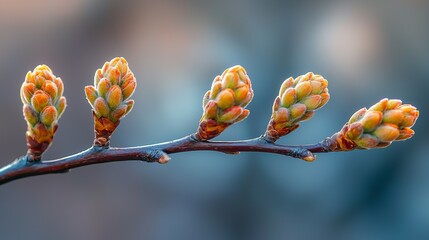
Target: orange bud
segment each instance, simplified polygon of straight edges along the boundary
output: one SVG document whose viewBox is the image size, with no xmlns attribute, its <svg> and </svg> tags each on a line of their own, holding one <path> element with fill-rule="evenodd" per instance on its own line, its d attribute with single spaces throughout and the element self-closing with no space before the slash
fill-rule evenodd
<svg viewBox="0 0 429 240">
<path fill-rule="evenodd" d="M 322 98 L 320 95 L 311 95 L 302 100 L 301 102 L 306 105 L 308 110 L 312 110 L 317 108 L 320 105 Z"/>
<path fill-rule="evenodd" d="M 122 63 L 120 68 L 119 66 L 118 69 L 122 72 L 120 73 L 124 76 L 129 70 L 128 64 L 126 60 L 124 58 L 120 58 L 122 59 Z"/>
<path fill-rule="evenodd" d="M 403 120 L 400 125 L 400 127 L 404 128 L 407 127 L 412 127 L 415 123 L 419 116 L 419 112 L 415 107 L 408 104 L 406 104 L 399 107 L 399 108 L 404 114 L 405 115 Z"/>
<path fill-rule="evenodd" d="M 232 123 L 242 114 L 243 110 L 243 108 L 238 106 L 232 106 L 224 111 L 224 113 L 220 116 L 218 120 L 219 122 L 228 123 Z"/>
<path fill-rule="evenodd" d="M 37 73 L 35 77 L 35 82 L 36 88 L 40 89 L 44 83 L 45 81 L 44 77 L 40 76 L 42 75 L 37 75 Z"/>
<path fill-rule="evenodd" d="M 215 82 L 212 86 L 210 96 L 211 99 L 215 99 L 217 95 L 218 95 L 222 88 L 222 83 L 220 82 Z"/>
<path fill-rule="evenodd" d="M 384 112 L 387 106 L 388 100 L 389 99 L 385 98 L 381 100 L 377 103 L 372 106 L 367 110 L 371 111 L 375 111 Z"/>
<path fill-rule="evenodd" d="M 97 69 L 97 70 L 94 76 L 94 86 L 98 86 L 98 84 L 101 78 L 102 79 L 104 77 L 101 69 Z"/>
<path fill-rule="evenodd" d="M 51 81 L 45 81 L 44 85 L 42 87 L 43 90 L 51 96 L 52 101 L 55 101 L 58 95 L 58 91 L 57 87 L 55 83 Z"/>
<path fill-rule="evenodd" d="M 25 118 L 29 125 L 34 126 L 38 121 L 38 115 L 29 105 L 25 104 L 23 108 L 23 114 Z"/>
<path fill-rule="evenodd" d="M 111 109 L 113 109 L 120 105 L 122 101 L 122 92 L 119 86 L 117 85 L 113 85 L 109 90 L 106 96 L 106 99 L 108 104 Z"/>
<path fill-rule="evenodd" d="M 281 105 L 284 107 L 289 107 L 293 104 L 295 103 L 296 99 L 296 92 L 295 88 L 288 88 L 281 97 Z"/>
<path fill-rule="evenodd" d="M 365 114 L 367 111 L 367 109 L 365 108 L 363 108 L 359 110 L 352 115 L 348 122 L 349 123 L 353 123 L 360 120 Z"/>
<path fill-rule="evenodd" d="M 396 139 L 397 141 L 404 140 L 411 138 L 414 134 L 414 130 L 413 130 L 409 128 L 404 128 L 399 131 L 399 135 Z"/>
<path fill-rule="evenodd" d="M 34 83 L 23 83 L 22 87 L 21 88 L 21 98 L 23 103 L 30 103 L 32 97 L 35 91 L 37 90 Z"/>
<path fill-rule="evenodd" d="M 42 111 L 40 115 L 40 119 L 43 124 L 48 127 L 55 121 L 56 121 L 57 117 L 57 111 L 54 106 L 46 106 Z"/>
<path fill-rule="evenodd" d="M 58 114 L 58 119 L 60 118 L 64 111 L 67 105 L 66 103 L 66 99 L 63 95 L 59 100 L 56 106 L 56 107 Z"/>
<path fill-rule="evenodd" d="M 322 93 L 323 88 L 322 86 L 322 82 L 313 80 L 314 81 L 310 81 L 311 88 L 312 90 L 311 94 L 318 94 Z"/>
<path fill-rule="evenodd" d="M 124 104 L 119 106 L 113 111 L 112 110 L 111 117 L 112 115 L 112 120 L 115 122 L 119 120 L 126 114 L 127 110 L 127 105 Z"/>
<path fill-rule="evenodd" d="M 130 100 L 126 101 L 127 108 L 126 113 L 127 115 L 132 109 L 134 104 L 134 100 Z"/>
<path fill-rule="evenodd" d="M 94 104 L 94 102 L 98 96 L 96 89 L 95 90 L 94 86 L 86 86 L 85 89 L 85 94 L 88 101 L 91 105 L 92 107 Z"/>
<path fill-rule="evenodd" d="M 31 71 L 28 71 L 25 78 L 25 82 L 28 83 L 33 83 L 33 84 L 35 83 L 34 76 Z"/>
<path fill-rule="evenodd" d="M 405 128 L 414 126 L 415 123 L 418 117 L 418 114 L 414 115 L 405 115 L 404 119 L 403 120 L 400 125 L 402 127 L 400 128 Z"/>
<path fill-rule="evenodd" d="M 387 110 L 383 115 L 383 122 L 386 123 L 391 123 L 395 125 L 396 125 L 400 124 L 403 120 L 404 119 L 404 115 L 402 111 L 398 109 L 393 109 L 395 110 Z"/>
<path fill-rule="evenodd" d="M 386 109 L 389 110 L 399 107 L 402 103 L 402 101 L 398 99 L 391 99 L 389 100 L 388 100 L 387 104 Z"/>
<path fill-rule="evenodd" d="M 305 104 L 300 103 L 296 103 L 290 107 L 290 114 L 292 119 L 296 120 L 302 117 L 305 113 L 307 109 Z"/>
<path fill-rule="evenodd" d="M 205 114 L 206 118 L 210 119 L 214 119 L 216 117 L 217 113 L 217 103 L 215 101 L 211 100 L 206 104 L 205 109 Z"/>
<path fill-rule="evenodd" d="M 362 135 L 363 131 L 363 127 L 361 123 L 359 122 L 355 122 L 351 124 L 350 124 L 346 133 L 346 137 L 351 140 L 353 140 L 357 139 Z"/>
<path fill-rule="evenodd" d="M 136 88 L 136 81 L 133 77 L 133 79 L 128 79 L 127 82 L 126 80 L 122 86 L 122 91 L 123 97 L 124 99 L 128 99 L 134 92 Z"/>
<path fill-rule="evenodd" d="M 279 96 L 277 96 L 273 104 L 273 108 L 272 111 L 274 112 L 278 110 L 280 106 L 280 101 L 281 101 Z"/>
<path fill-rule="evenodd" d="M 102 79 L 101 79 L 97 87 L 98 92 L 99 96 L 100 96 L 104 98 L 106 94 L 110 88 L 111 85 L 108 79 L 104 78 Z"/>
<path fill-rule="evenodd" d="M 282 96 L 286 90 L 287 89 L 293 85 L 293 80 L 295 80 L 291 77 L 290 77 L 283 82 L 279 91 L 279 96 Z"/>
<path fill-rule="evenodd" d="M 42 109 L 49 104 L 50 98 L 50 96 L 41 90 L 37 90 L 34 94 L 31 100 L 31 104 L 36 111 L 37 112 L 41 112 Z"/>
<path fill-rule="evenodd" d="M 219 107 L 222 109 L 224 109 L 228 108 L 232 106 L 234 102 L 234 92 L 230 89 L 223 89 L 218 95 L 216 99 Z"/>
<path fill-rule="evenodd" d="M 273 118 L 276 123 L 286 122 L 289 121 L 290 117 L 289 116 L 289 112 L 287 108 L 284 108 L 282 107 L 277 110 L 279 111 L 274 112 L 274 118 Z"/>
<path fill-rule="evenodd" d="M 57 96 L 61 96 L 63 95 L 64 87 L 63 83 L 61 79 L 62 78 L 57 77 L 54 81 L 55 85 L 56 83 L 57 89 Z"/>
<path fill-rule="evenodd" d="M 370 132 L 372 131 L 381 123 L 382 119 L 382 113 L 378 111 L 372 111 L 368 110 L 360 121 L 362 124 L 365 131 L 366 132 Z"/>
<path fill-rule="evenodd" d="M 245 85 L 241 87 L 236 90 L 235 91 L 235 100 L 238 104 L 239 103 L 243 101 L 247 98 L 249 91 L 249 90 L 248 86 Z"/>
<path fill-rule="evenodd" d="M 361 148 L 367 149 L 372 148 L 376 148 L 379 143 L 380 142 L 377 137 L 374 136 L 370 134 L 363 134 L 362 137 L 355 141 L 356 144 Z"/>
<path fill-rule="evenodd" d="M 320 105 L 316 108 L 321 108 L 323 106 L 330 100 L 330 96 L 327 89 L 324 90 L 324 93 L 320 94 L 320 95 L 322 98 Z"/>
<path fill-rule="evenodd" d="M 52 81 L 56 78 L 55 77 L 52 73 L 52 72 L 47 70 L 43 70 L 43 75 L 46 81 L 47 80 Z"/>
<path fill-rule="evenodd" d="M 310 84 L 307 80 L 306 82 L 302 82 L 298 84 L 295 88 L 296 90 L 296 96 L 297 100 L 300 100 L 307 96 L 311 93 L 312 89 Z"/>
<path fill-rule="evenodd" d="M 100 97 L 99 97 L 95 100 L 94 104 L 94 108 L 95 112 L 98 116 L 102 116 L 107 117 L 109 115 L 110 111 L 109 107 L 108 106 L 104 99 Z"/>
<path fill-rule="evenodd" d="M 111 85 L 115 85 L 119 84 L 120 71 L 116 68 L 111 68 L 109 72 L 108 72 L 106 76 L 109 80 L 111 84 Z"/>
<path fill-rule="evenodd" d="M 236 88 L 239 80 L 237 75 L 233 73 L 230 72 L 224 75 L 222 82 L 222 87 L 223 89 L 227 88 L 231 88 L 232 89 Z"/>
<path fill-rule="evenodd" d="M 105 62 L 105 63 L 102 68 L 103 75 L 104 74 L 105 74 L 109 67 L 110 67 L 110 63 L 109 62 Z"/>
<path fill-rule="evenodd" d="M 374 135 L 383 142 L 390 142 L 396 139 L 399 135 L 399 131 L 396 125 L 387 123 L 380 125 L 374 132 Z"/>
</svg>

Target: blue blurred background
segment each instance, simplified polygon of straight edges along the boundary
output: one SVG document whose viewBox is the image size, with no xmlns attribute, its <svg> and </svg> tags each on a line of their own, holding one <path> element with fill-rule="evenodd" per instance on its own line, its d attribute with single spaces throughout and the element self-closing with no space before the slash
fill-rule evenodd
<svg viewBox="0 0 429 240">
<path fill-rule="evenodd" d="M 353 112 L 364 106 L 369 106 L 384 97 L 401 99 L 418 107 L 421 111 L 414 138 L 405 142 L 396 143 L 387 149 L 341 153 L 319 154 L 316 162 L 310 163 L 278 155 L 257 153 L 244 153 L 234 156 L 211 152 L 176 153 L 168 165 L 128 162 L 97 165 L 76 169 L 67 174 L 41 176 L 19 180 L 0 187 L 0 239 L 223 239 L 429 239 L 429 164 L 427 156 L 428 110 L 427 90 L 429 86 L 429 2 L 424 0 L 336 1 L 131 1 L 72 0 L 1 1 L 0 16 L 0 106 L 1 112 L 0 137 L 1 166 L 26 152 L 25 131 L 19 89 L 27 71 L 42 63 L 48 64 L 64 82 L 69 106 L 63 116 L 53 145 L 45 155 L 47 160 L 78 152 L 90 146 L 93 138 L 92 117 L 83 92 L 84 86 L 91 84 L 95 70 L 115 56 L 125 56 L 138 81 L 135 109 L 122 121 L 112 140 L 114 146 L 136 146 L 175 139 L 195 131 L 201 114 L 201 99 L 214 77 L 228 67 L 239 64 L 246 68 L 255 88 L 255 97 L 249 108 L 252 114 L 245 121 L 229 129 L 217 139 L 228 140 L 255 137 L 263 133 L 270 115 L 272 102 L 283 79 L 311 71 L 324 75 L 330 82 L 331 101 L 313 119 L 279 142 L 283 144 L 300 144 L 316 142 L 339 130 Z"/>
</svg>

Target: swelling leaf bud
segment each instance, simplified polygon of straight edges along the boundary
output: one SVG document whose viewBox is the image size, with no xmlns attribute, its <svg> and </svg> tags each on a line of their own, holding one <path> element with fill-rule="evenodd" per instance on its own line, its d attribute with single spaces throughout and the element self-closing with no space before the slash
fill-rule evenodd
<svg viewBox="0 0 429 240">
<path fill-rule="evenodd" d="M 381 100 L 368 109 L 364 108 L 354 113 L 350 119 L 345 125 L 340 132 L 335 134 L 339 148 L 342 150 L 351 150 L 355 148 L 366 149 L 388 147 L 392 142 L 409 139 L 414 135 L 414 131 L 410 127 L 414 125 L 419 115 L 419 111 L 415 107 L 408 104 L 402 104 L 401 100 L 394 99 L 390 100 L 386 98 Z"/>
<path fill-rule="evenodd" d="M 93 109 L 95 133 L 95 145 L 100 146 L 108 146 L 111 135 L 119 124 L 119 121 L 130 112 L 134 104 L 134 101 L 129 99 L 135 91 L 137 83 L 133 73 L 131 71 L 128 66 L 128 62 L 123 57 L 117 57 L 108 62 L 106 62 L 101 69 L 96 70 L 94 78 L 94 86 L 85 86 L 85 94 L 88 101 Z"/>
<path fill-rule="evenodd" d="M 27 123 L 27 133 L 26 131 L 28 151 L 27 156 L 29 161 L 36 161 L 40 160 L 42 153 L 51 145 L 53 138 L 58 126 L 58 121 L 66 107 L 66 100 L 63 95 L 63 83 L 61 79 L 53 74 L 51 69 L 45 65 L 38 65 L 33 71 L 29 71 L 26 76 L 20 93 L 23 104 L 23 111 L 24 117 Z"/>
<path fill-rule="evenodd" d="M 328 81 L 321 76 L 310 72 L 306 74 L 299 76 L 295 79 L 291 77 L 285 80 L 281 86 L 278 96 L 274 102 L 273 107 L 273 112 L 271 118 L 264 136 L 269 141 L 274 142 L 279 138 L 290 133 L 299 126 L 299 122 L 311 119 L 314 114 L 314 111 L 324 106 L 329 100 L 330 96 L 328 92 Z M 285 110 L 281 110 L 286 108 L 289 114 L 287 120 L 284 120 Z"/>
<path fill-rule="evenodd" d="M 228 126 L 241 121 L 247 117 L 250 112 L 244 108 L 249 104 L 253 97 L 253 92 L 250 80 L 244 68 L 240 66 L 235 66 L 225 70 L 221 76 L 216 76 L 212 83 L 211 90 L 207 91 L 203 98 L 203 113 L 200 121 L 198 130 L 195 136 L 197 139 L 205 141 L 214 138 L 224 131 Z"/>
</svg>

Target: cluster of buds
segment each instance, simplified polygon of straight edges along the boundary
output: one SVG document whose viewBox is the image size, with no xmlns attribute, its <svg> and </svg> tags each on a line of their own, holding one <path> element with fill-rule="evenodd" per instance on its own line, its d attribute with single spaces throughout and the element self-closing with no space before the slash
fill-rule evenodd
<svg viewBox="0 0 429 240">
<path fill-rule="evenodd" d="M 221 76 L 217 76 L 213 81 L 211 88 L 211 90 L 207 91 L 203 99 L 203 113 L 199 123 L 199 127 L 195 137 L 200 140 L 205 141 L 214 138 L 224 131 L 228 126 L 241 121 L 249 115 L 249 110 L 244 108 L 249 104 L 253 97 L 253 92 L 250 80 L 245 70 L 242 66 L 235 66 L 225 70 Z"/>
<path fill-rule="evenodd" d="M 121 57 L 117 57 L 108 62 L 106 62 L 102 68 L 97 70 L 94 77 L 94 86 L 86 86 L 85 91 L 86 97 L 93 109 L 95 140 L 94 144 L 98 146 L 108 146 L 111 135 L 119 124 L 121 118 L 123 118 L 132 108 L 134 104 L 134 100 L 128 100 L 134 92 L 136 87 L 136 80 L 128 65 L 127 61 Z"/>
<path fill-rule="evenodd" d="M 336 136 L 337 148 L 341 150 L 351 150 L 355 148 L 363 149 L 380 148 L 387 147 L 394 141 L 399 141 L 409 139 L 414 135 L 414 132 L 411 128 L 415 123 L 419 115 L 419 111 L 414 106 L 407 104 L 402 104 L 401 100 L 384 98 L 380 101 L 368 109 L 363 108 L 353 114 L 349 121 L 345 125 L 340 132 L 335 135 Z"/>
<path fill-rule="evenodd" d="M 295 79 L 291 77 L 284 81 L 274 102 L 272 111 L 272 115 L 265 134 L 264 136 L 268 141 L 274 142 L 281 137 L 288 134 L 300 126 L 298 123 L 309 119 L 314 115 L 314 111 L 324 106 L 329 101 L 330 97 L 327 86 L 329 82 L 320 75 L 310 72 Z"/>
<path fill-rule="evenodd" d="M 21 99 L 23 103 L 23 114 L 27 124 L 27 130 L 26 135 L 28 150 L 28 154 L 27 155 L 30 161 L 39 161 L 43 152 L 51 145 L 53 138 L 58 126 L 58 119 L 60 118 L 66 107 L 66 99 L 63 95 L 63 83 L 61 79 L 53 74 L 51 69 L 45 65 L 39 65 L 32 71 L 34 72 L 29 71 L 26 76 L 20 91 Z"/>
</svg>

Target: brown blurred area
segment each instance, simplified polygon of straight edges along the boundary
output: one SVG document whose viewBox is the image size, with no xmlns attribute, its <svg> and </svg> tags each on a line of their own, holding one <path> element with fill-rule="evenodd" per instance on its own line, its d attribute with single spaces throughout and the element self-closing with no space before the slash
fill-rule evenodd
<svg viewBox="0 0 429 240">
<path fill-rule="evenodd" d="M 319 239 L 429 239 L 429 188 L 425 185 L 429 180 L 426 152 L 428 127 L 427 100 L 429 65 L 429 2 L 420 0 L 408 1 L 225 1 L 192 1 L 74 0 L 10 1 L 0 0 L 0 133 L 1 166 L 26 152 L 25 129 L 19 93 L 26 72 L 41 64 L 47 64 L 64 82 L 68 106 L 60 121 L 53 145 L 44 156 L 47 160 L 75 153 L 88 148 L 93 140 L 92 116 L 82 88 L 92 83 L 95 70 L 114 57 L 122 56 L 127 59 L 138 81 L 133 111 L 124 119 L 112 139 L 113 146 L 134 146 L 172 140 L 196 131 L 201 112 L 201 100 L 214 77 L 228 67 L 239 64 L 245 67 L 253 83 L 255 98 L 249 107 L 251 114 L 245 121 L 228 129 L 219 139 L 241 139 L 259 136 L 264 130 L 270 115 L 272 102 L 283 80 L 310 71 L 321 74 L 330 81 L 331 100 L 311 121 L 304 123 L 298 130 L 279 142 L 285 144 L 304 144 L 318 141 L 338 130 L 354 111 L 364 106 L 369 106 L 384 97 L 401 99 L 418 107 L 421 115 L 415 127 L 416 134 L 411 140 L 394 144 L 387 149 L 342 153 L 320 154 L 314 164 L 276 155 L 256 153 L 245 153 L 235 156 L 209 152 L 196 152 L 173 155 L 169 165 L 129 162 L 95 165 L 73 170 L 69 173 L 34 177 L 20 180 L 0 186 L 0 239 Z"/>
</svg>

